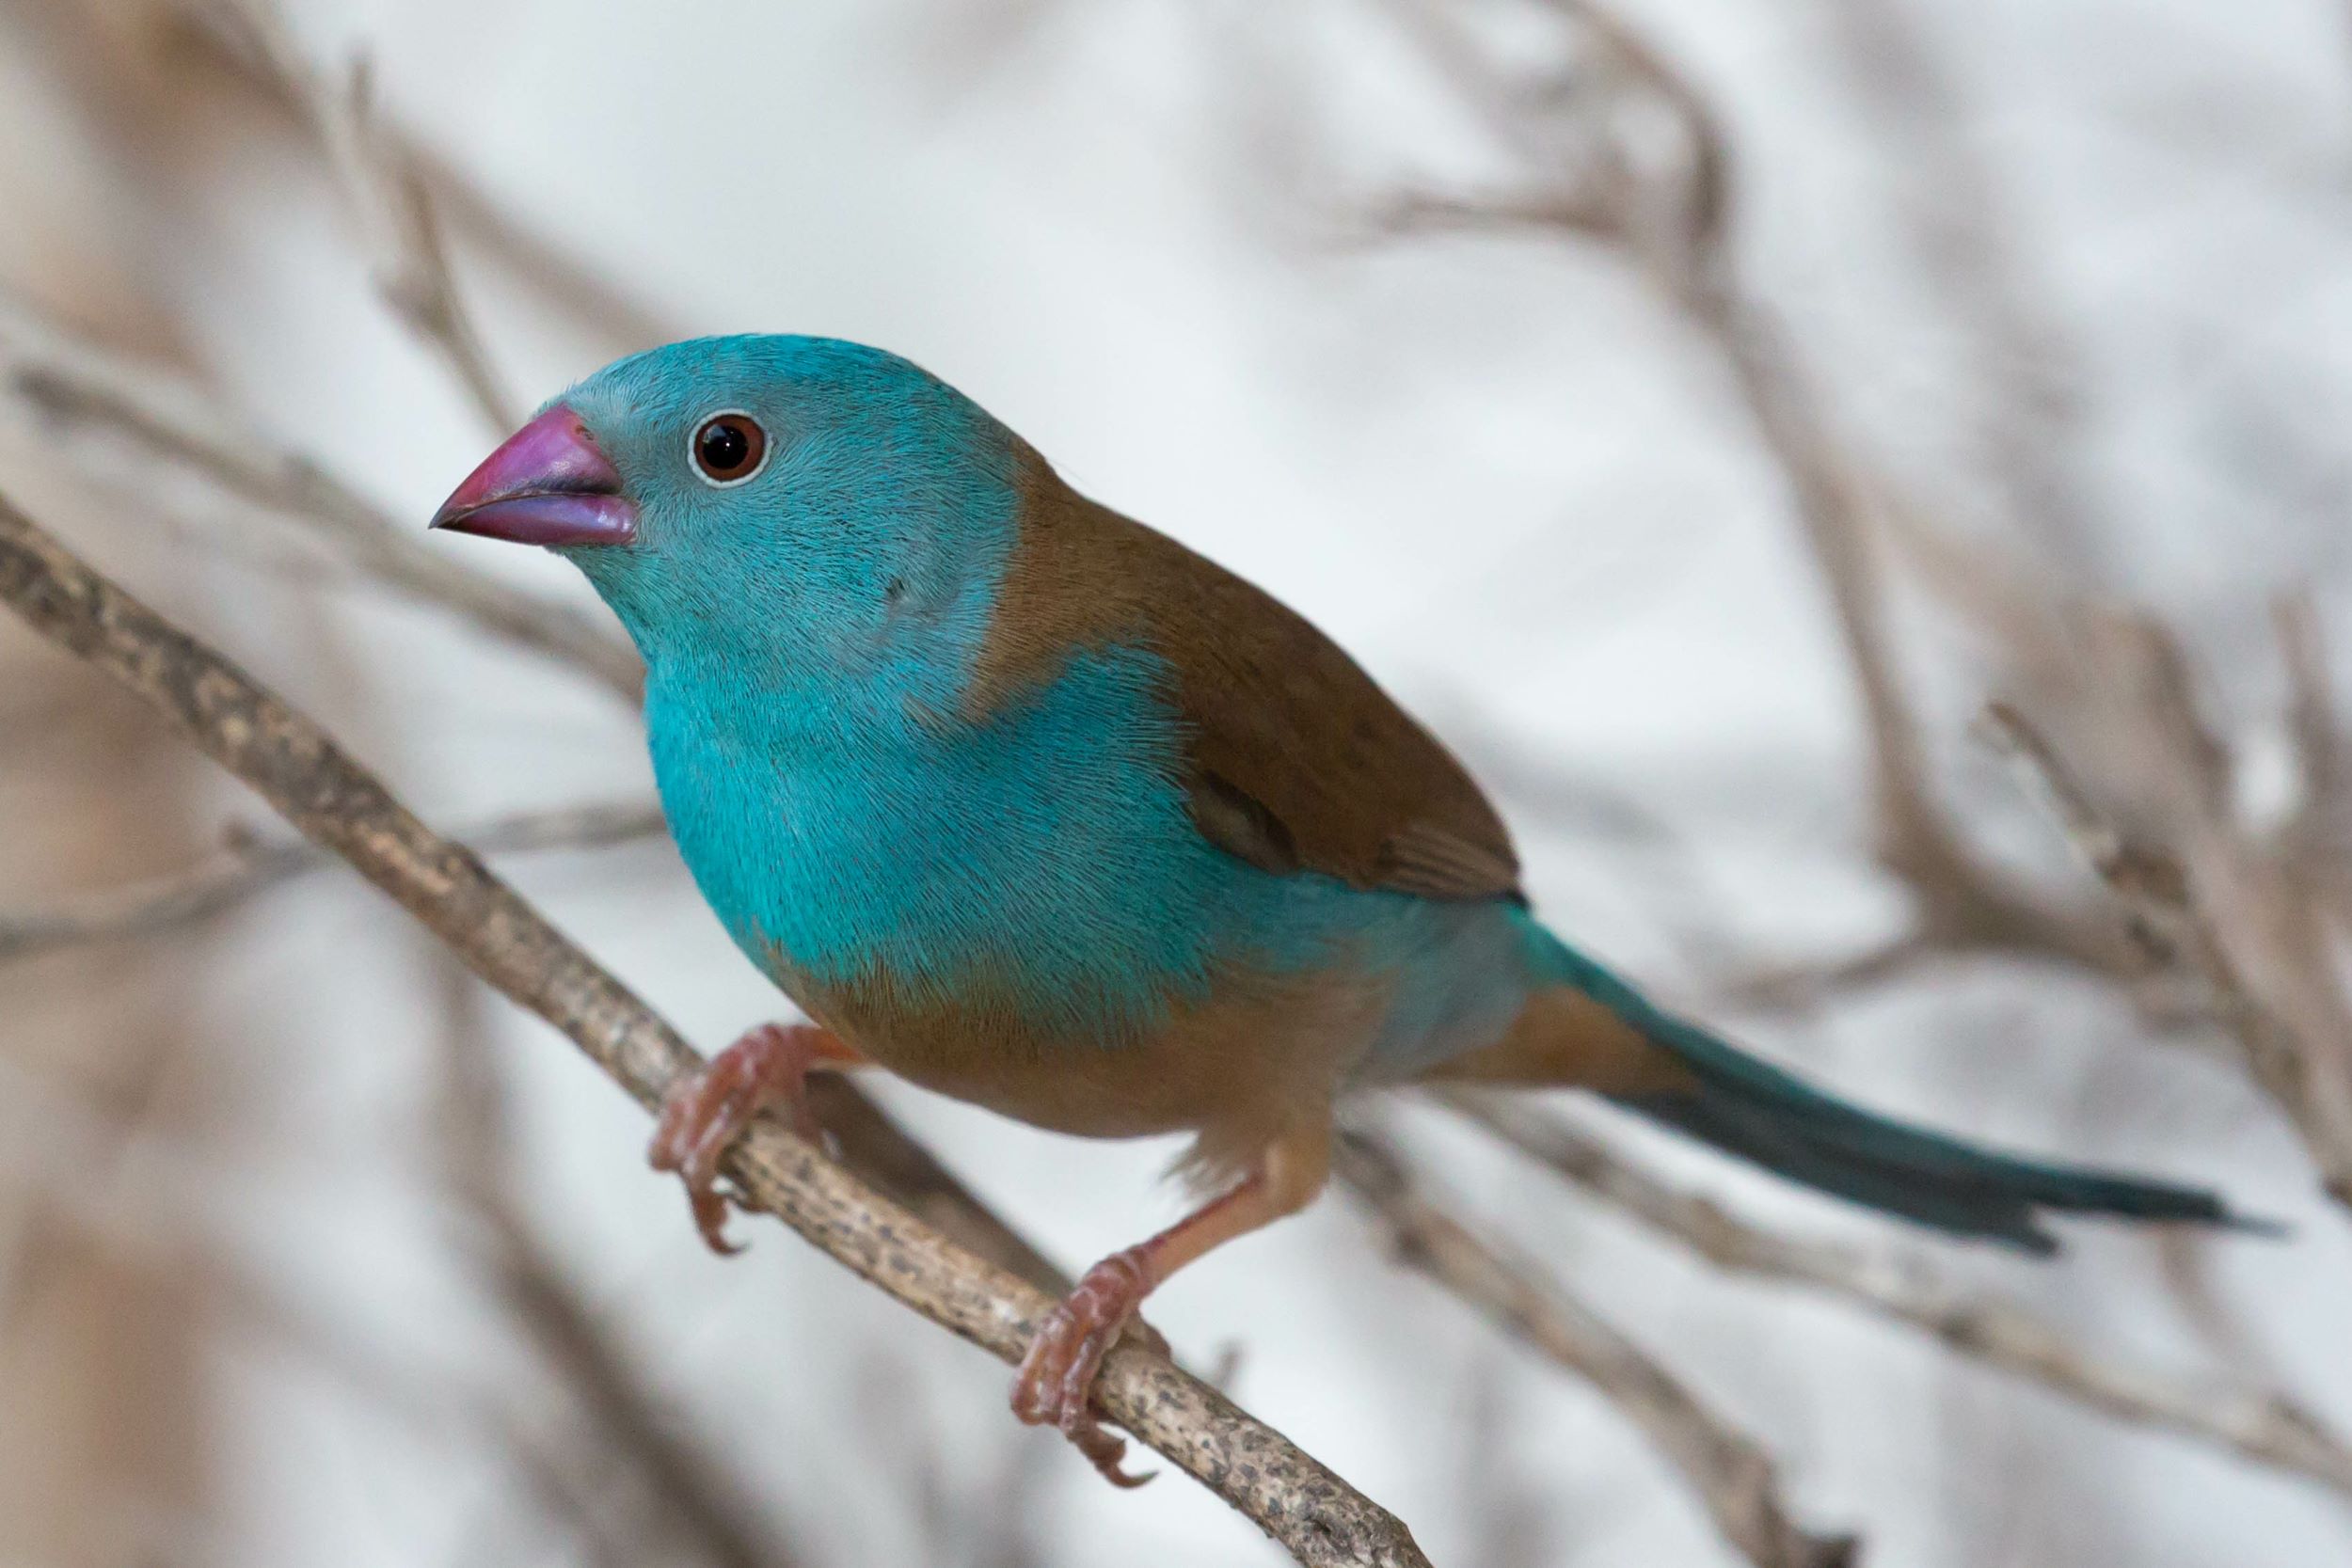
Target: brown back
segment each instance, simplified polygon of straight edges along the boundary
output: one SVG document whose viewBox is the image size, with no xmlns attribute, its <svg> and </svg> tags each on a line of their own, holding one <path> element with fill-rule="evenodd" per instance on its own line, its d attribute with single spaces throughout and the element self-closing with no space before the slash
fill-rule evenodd
<svg viewBox="0 0 2352 1568">
<path fill-rule="evenodd" d="M 1021 533 L 964 708 L 977 719 L 1011 694 L 1052 677 L 1073 648 L 1136 641 L 1160 653 L 1177 673 L 1176 702 L 1186 722 L 1191 811 L 1203 834 L 1230 852 L 1272 872 L 1315 870 L 1364 889 L 1389 889 L 1436 898 L 1518 896 L 1518 863 L 1504 825 L 1463 767 L 1327 636 L 1267 594 L 1163 535 L 1074 493 L 1039 455 L 1025 448 Z"/>
</svg>

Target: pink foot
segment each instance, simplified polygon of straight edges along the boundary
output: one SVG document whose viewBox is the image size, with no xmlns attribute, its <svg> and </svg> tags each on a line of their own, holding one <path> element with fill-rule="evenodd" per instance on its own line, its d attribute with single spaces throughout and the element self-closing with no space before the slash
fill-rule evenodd
<svg viewBox="0 0 2352 1568">
<path fill-rule="evenodd" d="M 1152 1478 L 1129 1474 L 1120 1466 L 1126 1442 L 1104 1430 L 1090 1404 L 1091 1389 L 1102 1362 L 1136 1313 L 1153 1284 L 1146 1253 L 1139 1246 L 1111 1256 L 1092 1267 L 1040 1329 L 1017 1373 L 1011 1395 L 1012 1411 L 1024 1423 L 1056 1425 L 1109 1482 L 1123 1487 L 1139 1486 Z"/>
<path fill-rule="evenodd" d="M 854 1060 L 854 1054 L 832 1034 L 813 1024 L 768 1024 L 753 1027 L 699 1071 L 671 1088 L 647 1152 L 654 1169 L 677 1173 L 683 1180 L 697 1227 L 711 1249 L 725 1256 L 741 1250 L 724 1236 L 728 1204 L 716 1186 L 720 1158 L 750 1123 L 769 1107 L 785 1107 L 796 1131 L 812 1139 L 822 1137 L 805 1105 L 805 1073 L 816 1062 Z"/>
</svg>

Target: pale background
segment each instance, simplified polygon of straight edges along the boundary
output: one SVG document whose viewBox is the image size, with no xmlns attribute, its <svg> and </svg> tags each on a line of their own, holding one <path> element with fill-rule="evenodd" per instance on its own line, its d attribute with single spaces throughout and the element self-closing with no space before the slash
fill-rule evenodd
<svg viewBox="0 0 2352 1568">
<path fill-rule="evenodd" d="M 904 352 L 984 402 L 1086 488 L 1263 582 L 1337 636 L 1494 783 L 1547 917 L 1673 1001 L 1705 1008 L 1721 972 L 1860 945 L 1899 918 L 1898 892 L 1871 871 L 1851 685 L 1776 473 L 1710 351 L 1601 251 L 1508 238 L 1378 239 L 1371 217 L 1399 189 L 1510 167 L 1375 3 L 318 3 L 294 12 L 312 58 L 371 49 L 391 116 L 680 329 L 835 333 Z M 2016 428 L 2058 446 L 2081 524 L 2029 540 L 2085 583 L 2149 598 L 2185 626 L 2258 759 L 2277 704 L 2265 599 L 2296 582 L 2343 618 L 2352 398 L 2352 14 L 2328 0 L 1645 0 L 1625 8 L 1720 103 L 1740 157 L 1739 254 L 1848 437 L 1982 536 L 2003 524 L 1982 453 Z M 440 974 L 403 916 L 347 875 L 323 874 L 183 935 L 24 959 L 0 970 L 0 1564 L 427 1565 L 581 1560 L 478 1415 L 486 1389 L 563 1443 L 568 1418 L 468 1273 L 430 1165 Z M 599 1317 L 801 1559 L 815 1564 L 1271 1564 L 1279 1551 L 1181 1476 L 1125 1497 L 1005 1414 L 1005 1370 L 917 1321 L 770 1223 L 735 1262 L 704 1255 L 675 1190 L 642 1168 L 643 1118 L 546 1028 L 488 1004 L 514 1087 L 531 1212 Z M 1430 1111 L 1400 1126 L 1455 1202 L 1543 1259 L 1773 1449 L 1808 1526 L 1859 1530 L 1883 1565 L 2319 1565 L 2352 1556 L 2346 1498 L 2178 1439 L 2119 1425 L 1822 1301 L 1724 1280 Z M 0 6 L 0 270 L 17 294 L 117 345 L 173 361 L 421 526 L 494 437 L 373 297 L 349 224 L 306 148 L 213 73 L 191 85 L 151 59 L 127 7 Z M 2234 1367 L 2352 1424 L 2351 1248 L 2280 1117 L 2226 1052 L 2164 1039 L 2104 989 L 2015 964 L 1953 962 L 1807 1015 L 1742 1018 L 1745 1037 L 1866 1100 L 2006 1141 L 2217 1182 L 2296 1234 L 2202 1253 L 2228 1333 L 2198 1321 L 2147 1239 L 2077 1227 L 2055 1266 L 1944 1247 L 1948 1267 L 2030 1299 L 2088 1340 L 2185 1371 Z M 1238 1398 L 1406 1520 L 1440 1565 L 1734 1562 L 1679 1481 L 1604 1402 L 1383 1256 L 1360 1212 L 1338 1196 L 1184 1275 L 1154 1318 L 1197 1362 L 1239 1345 Z M 437 825 L 649 787 L 634 721 L 601 690 L 387 594 L 220 550 L 233 507 L 99 482 L 11 407 L 0 483 L 111 569 L 330 723 Z M 0 910 L 185 863 L 257 806 L 87 678 L 12 632 L 0 641 Z M 541 907 L 707 1048 L 778 1007 L 661 847 L 503 862 Z M 1085 1145 L 884 1085 L 883 1100 L 1002 1212 L 1074 1266 L 1171 1218 L 1168 1144 Z M 2056 434 L 1922 257 L 1951 200 L 1920 123 L 1981 164 L 2071 406 Z M 586 337 L 461 241 L 456 261 L 503 382 L 535 403 L 627 344 Z M 1956 790 L 1998 795 L 1999 772 L 1963 736 L 1984 687 L 1927 614 L 1914 641 L 1938 767 Z M 1876 1236 L 1878 1224 L 1707 1158 L 1675 1167 L 1791 1228 Z M 1915 31 L 1950 96 L 1891 91 L 1855 45 L 1862 12 Z M 456 538 L 436 546 L 588 602 L 562 562 Z M 220 1258 L 278 1305 L 233 1311 L 209 1288 Z M 1534 27 L 1503 15 L 1495 46 L 1537 48 Z M 2063 866 L 2021 817 L 2023 853 Z"/>
</svg>

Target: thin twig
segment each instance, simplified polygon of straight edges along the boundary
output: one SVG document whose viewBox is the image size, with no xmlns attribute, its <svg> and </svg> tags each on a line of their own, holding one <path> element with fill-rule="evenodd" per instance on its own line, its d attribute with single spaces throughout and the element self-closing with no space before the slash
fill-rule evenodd
<svg viewBox="0 0 2352 1568">
<path fill-rule="evenodd" d="M 1561 10 L 1583 22 L 1615 71 L 1601 72 L 1594 135 L 1608 141 L 1613 95 L 1659 105 L 1682 118 L 1693 150 L 1683 175 L 1612 184 L 1600 193 L 1628 214 L 1598 228 L 1583 223 L 1559 230 L 1581 242 L 1597 236 L 1615 246 L 1719 348 L 1763 438 L 1788 478 L 1796 513 L 1825 581 L 1860 695 L 1870 755 L 1881 861 L 1914 892 L 1921 932 L 1936 946 L 2055 956 L 2112 979 L 2146 973 L 2147 930 L 2137 930 L 2139 954 L 2120 945 L 2113 921 L 2025 889 L 1969 843 L 1931 786 L 1913 708 L 1896 666 L 1874 524 L 1886 487 L 1846 451 L 1822 416 L 1775 321 L 1741 290 L 1723 226 L 1663 221 L 1642 213 L 1722 212 L 1731 162 L 1701 93 L 1596 0 L 1553 0 Z M 2259 1080 L 2296 1125 L 2332 1196 L 2352 1208 L 2352 1011 L 2328 951 L 2325 927 L 2287 873 L 2248 843 L 2227 817 L 2227 753 L 2199 723 L 2177 651 L 2159 626 L 2132 624 L 2129 714 L 2151 731 L 2161 778 L 2188 781 L 2174 809 L 2188 835 L 2179 860 L 2200 890 L 2201 940 L 2175 949 L 2211 986 L 2217 1021 L 2239 1039 Z M 1574 182 L 1516 203 L 1521 210 L 1579 205 Z M 2128 887 L 2117 888 L 2146 926 L 2161 912 Z M 1683 233 L 1691 254 L 1661 258 L 1658 240 Z M 1693 187 L 1716 192 L 1711 201 L 1694 201 Z"/>
<path fill-rule="evenodd" d="M 459 846 L 429 831 L 316 726 L 215 654 L 100 577 L 8 504 L 0 501 L 0 595 L 43 635 L 87 660 L 160 711 L 217 761 L 253 786 L 306 835 L 343 855 L 446 942 L 486 982 L 565 1032 L 597 1066 L 649 1111 L 702 1060 L 681 1037 Z M 1095 1398 L 1110 1418 L 1206 1484 L 1310 1565 L 1370 1564 L 1396 1568 L 1427 1563 L 1404 1526 L 1310 1456 L 1157 1354 L 1127 1340 L 1106 1357 Z M 763 1119 L 731 1150 L 724 1168 L 747 1198 L 896 1299 L 1009 1363 L 1021 1358 L 1055 1304 L 1045 1292 L 966 1250 L 778 1124 Z"/>
<path fill-rule="evenodd" d="M 340 857 L 301 839 L 255 840 L 241 834 L 212 859 L 190 869 L 78 897 L 51 910 L 15 915 L 0 912 L 0 962 L 64 946 L 158 936 L 215 916 L 308 872 L 340 863 Z M 477 854 L 597 848 L 640 841 L 666 831 L 660 809 L 650 801 L 575 806 L 504 816 L 457 836 Z"/>
<path fill-rule="evenodd" d="M 2074 451 L 2082 435 L 2079 353 L 2043 288 L 2034 288 L 2000 182 L 1963 122 L 1968 105 L 1916 8 L 1899 0 L 1833 0 L 1825 11 L 1828 36 L 1841 46 L 1889 165 L 1902 172 L 1891 192 L 1916 271 L 1938 293 L 1963 330 L 1963 346 L 1981 387 L 1971 443 L 1978 466 L 1994 483 L 2006 520 L 2058 547 L 2077 566 L 2095 560 L 2095 523 Z"/>
<path fill-rule="evenodd" d="M 2010 760 L 2022 781 L 2044 801 L 2074 850 L 2126 911 L 2134 936 L 2159 960 L 2184 969 L 2204 982 L 2211 1016 L 2239 1042 L 2249 1069 L 2296 1126 L 2331 1197 L 2352 1209 L 2352 1077 L 2344 1055 L 2352 1026 L 2322 931 L 2285 874 L 2252 852 L 2219 819 L 2223 786 L 2212 742 L 2189 706 L 2177 654 L 2151 625 L 2118 626 L 2137 644 L 2145 663 L 2143 688 L 2174 755 L 2171 772 L 2186 778 L 2191 851 L 2181 859 L 2131 842 L 2096 805 L 2047 739 L 2013 707 L 1994 702 L 1981 717 L 1979 732 Z"/>
<path fill-rule="evenodd" d="M 633 702 L 642 687 L 643 666 L 628 641 L 565 605 L 517 592 L 437 552 L 310 461 L 224 421 L 192 388 L 104 353 L 21 310 L 0 309 L 0 372 L 40 407 L 67 421 L 84 419 L 199 472 L 237 495 L 308 521 L 373 577 L 526 649 L 581 668 Z M 929 1154 L 868 1104 L 857 1112 L 855 1091 L 845 1088 L 844 1126 L 832 1128 L 851 1165 L 890 1191 L 892 1174 L 929 1169 L 937 1177 L 914 1190 L 926 1212 L 962 1243 L 1051 1291 L 1067 1291 L 1068 1281 L 1009 1227 L 930 1161 Z"/>
<path fill-rule="evenodd" d="M 2341 838 L 2344 832 L 2348 781 L 2326 642 L 2316 604 L 2308 589 L 2281 594 L 2273 605 L 2273 618 L 2288 690 L 2286 724 L 2293 746 L 2298 793 L 2295 813 L 2281 836 L 2290 858 L 2308 872 L 2315 887 L 2328 886 L 2327 869 L 2341 859 Z"/>
<path fill-rule="evenodd" d="M 517 411 L 490 367 L 479 330 L 456 287 L 424 182 L 401 140 L 385 133 L 374 109 L 371 61 L 358 55 L 340 82 L 309 63 L 273 0 L 190 0 L 179 8 L 182 15 L 256 76 L 267 81 L 309 130 L 358 225 L 376 288 L 395 315 L 443 359 L 487 424 L 501 433 L 517 424 Z"/>
<path fill-rule="evenodd" d="M 1761 1447 L 1703 1403 L 1668 1370 L 1560 1284 L 1472 1232 L 1420 1193 L 1396 1152 L 1360 1127 L 1343 1135 L 1335 1148 L 1334 1174 L 1382 1220 L 1400 1259 L 1491 1317 L 1545 1356 L 1587 1380 L 1641 1430 L 1698 1493 L 1724 1536 L 1758 1568 L 1834 1568 L 1853 1561 L 1859 1546 L 1854 1538 L 1811 1536 L 1793 1523 L 1780 1496 L 1774 1463 Z"/>
<path fill-rule="evenodd" d="M 1826 588 L 1863 711 L 1879 861 L 1913 892 L 1925 941 L 1948 949 L 2049 953 L 2107 974 L 2125 960 L 2106 925 L 2038 897 L 1992 864 L 1962 835 L 1932 786 L 1916 718 L 1894 653 L 1875 523 L 1889 487 L 1836 440 L 1775 320 L 1741 290 L 1729 242 L 1737 182 L 1726 136 L 1705 94 L 1614 12 L 1592 0 L 1550 0 L 1580 30 L 1593 60 L 1572 105 L 1583 114 L 1574 157 L 1505 109 L 1518 98 L 1492 70 L 1454 44 L 1430 50 L 1437 68 L 1480 108 L 1500 139 L 1542 171 L 1533 189 L 1491 198 L 1416 197 L 1398 209 L 1414 228 L 1486 226 L 1611 245 L 1718 350 L 1758 435 L 1787 478 L 1796 516 Z M 1680 167 L 1649 167 L 1620 146 L 1619 109 L 1630 104 L 1661 111 L 1679 126 Z M 1425 43 L 1453 36 L 1416 6 L 1408 8 Z"/>
<path fill-rule="evenodd" d="M 12 301 L 0 306 L 0 380 L 13 397 L 66 433 L 95 439 L 63 444 L 98 483 L 120 485 L 117 458 L 120 444 L 194 474 L 226 493 L 310 526 L 351 565 L 414 599 L 452 611 L 517 646 L 581 668 L 633 703 L 643 689 L 643 664 L 624 635 L 579 607 L 511 586 L 425 545 L 420 528 L 405 523 L 314 462 L 225 412 L 219 399 L 164 369 L 103 350 Z"/>
<path fill-rule="evenodd" d="M 1907 977 L 1948 950 L 1915 926 L 1864 944 L 1848 953 L 1832 958 L 1752 964 L 1720 974 L 1712 988 L 1726 1003 L 1744 1007 L 1791 1012 L 1808 1010 L 1828 996 L 1849 994 Z"/>
<path fill-rule="evenodd" d="M 413 172 L 432 197 L 429 210 L 491 261 L 505 268 L 554 307 L 610 336 L 617 352 L 643 349 L 679 336 L 651 305 L 626 293 L 555 240 L 519 218 L 512 203 L 489 192 L 471 170 L 425 143 L 379 105 L 370 105 L 369 129 L 388 150 L 380 154 L 391 167 Z M 294 132 L 319 143 L 308 85 L 310 69 L 296 49 L 257 50 L 231 0 L 151 0 L 173 42 L 183 42 L 227 69 L 254 100 L 279 113 Z"/>
<path fill-rule="evenodd" d="M 1496 1095 L 1450 1090 L 1440 1098 L 1508 1144 L 1724 1270 L 1812 1289 L 1929 1334 L 1957 1354 L 2003 1370 L 2109 1415 L 2220 1447 L 2259 1463 L 2304 1475 L 2352 1495 L 2352 1448 L 2283 1393 L 2169 1374 L 2119 1360 L 2074 1340 L 2019 1304 L 1965 1289 L 1941 1275 L 1917 1254 L 1781 1234 L 1743 1219 L 1711 1198 L 1678 1187 L 1612 1145 L 1558 1117 Z"/>
<path fill-rule="evenodd" d="M 410 135 L 379 119 L 384 135 L 398 139 L 402 156 L 420 172 L 449 226 L 489 261 L 501 265 L 552 307 L 598 331 L 615 354 L 638 352 L 688 334 L 653 306 L 612 282 L 601 271 L 518 217 L 511 205 L 488 194 L 467 168 L 437 151 L 420 147 Z"/>
</svg>

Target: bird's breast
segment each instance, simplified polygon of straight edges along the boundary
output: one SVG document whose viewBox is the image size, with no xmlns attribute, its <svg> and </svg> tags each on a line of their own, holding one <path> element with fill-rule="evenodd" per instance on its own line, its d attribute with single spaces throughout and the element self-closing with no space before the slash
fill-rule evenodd
<svg viewBox="0 0 2352 1568">
<path fill-rule="evenodd" d="M 1174 774 L 1175 736 L 1155 705 L 1153 673 L 1130 658 L 1078 657 L 1059 679 L 982 724 L 944 727 L 919 721 L 824 723 L 707 689 L 652 689 L 647 708 L 657 778 L 679 849 L 706 896 L 741 947 L 813 1012 L 858 1008 L 913 1037 L 916 1019 L 970 1019 L 1021 1048 L 1131 1042 L 1205 992 L 1218 956 L 1225 909 L 1217 855 L 1193 830 Z"/>
<path fill-rule="evenodd" d="M 1196 1126 L 1231 1140 L 1354 1077 L 1487 1043 L 1519 1005 L 1518 947 L 1507 907 L 1358 890 L 1314 873 L 1275 875 L 1221 851 L 1201 836 L 1186 810 L 1172 725 L 1159 718 L 1150 669 L 1109 656 L 1075 657 L 1062 677 L 983 723 L 953 729 L 778 722 L 769 712 L 653 689 L 647 710 L 657 775 L 678 847 L 706 896 L 743 950 L 816 1019 L 901 1076 L 1041 1125 L 1107 1136 Z"/>
</svg>

